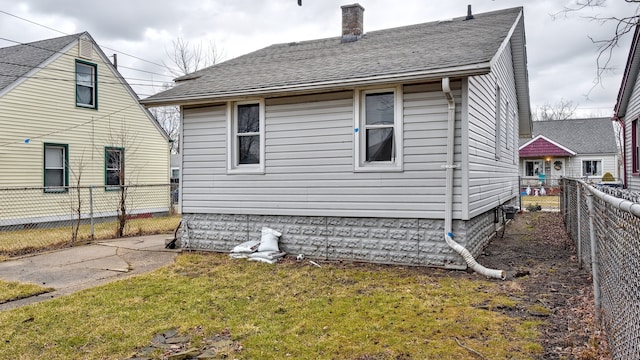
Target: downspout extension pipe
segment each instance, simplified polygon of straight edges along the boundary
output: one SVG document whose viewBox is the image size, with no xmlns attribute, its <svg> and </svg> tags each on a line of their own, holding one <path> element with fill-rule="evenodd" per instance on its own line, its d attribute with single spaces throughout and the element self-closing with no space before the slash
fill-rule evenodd
<svg viewBox="0 0 640 360">
<path fill-rule="evenodd" d="M 452 249 L 462 256 L 469 267 L 476 272 L 482 275 L 487 277 L 499 279 L 504 280 L 506 279 L 506 272 L 503 270 L 490 269 L 483 266 L 477 262 L 469 251 L 464 247 L 452 239 L 453 235 L 454 234 L 450 233 L 445 237 L 446 242 Z"/>
<path fill-rule="evenodd" d="M 445 196 L 445 222 L 444 237 L 447 245 L 463 257 L 468 266 L 476 272 L 487 277 L 506 280 L 506 273 L 502 270 L 489 269 L 477 263 L 470 252 L 464 247 L 453 240 L 452 226 L 453 208 L 453 171 L 456 166 L 454 162 L 455 121 L 455 100 L 451 91 L 449 78 L 447 77 L 442 79 L 442 90 L 448 102 L 448 121 L 447 144 L 447 161 L 444 167 L 446 171 Z"/>
</svg>

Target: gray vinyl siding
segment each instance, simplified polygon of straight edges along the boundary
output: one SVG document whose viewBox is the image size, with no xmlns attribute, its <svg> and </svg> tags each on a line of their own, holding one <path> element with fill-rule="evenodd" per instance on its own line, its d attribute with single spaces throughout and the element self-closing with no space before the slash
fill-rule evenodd
<svg viewBox="0 0 640 360">
<path fill-rule="evenodd" d="M 316 216 L 329 216 L 399 218 L 443 218 L 444 204 L 444 171 L 441 167 L 445 161 L 447 114 L 447 104 L 439 83 L 428 85 L 406 86 L 404 90 L 404 148 L 404 170 L 400 172 L 354 172 L 354 100 L 352 91 L 327 94 L 271 99 L 265 100 L 265 174 L 227 174 L 226 165 L 227 118 L 225 105 L 183 110 L 183 213 Z M 454 181 L 454 217 L 461 218 L 461 174 L 457 170 Z M 456 122 L 456 163 L 461 161 L 460 120 Z M 458 119 L 460 119 L 460 82 L 454 92 L 458 102 Z"/>
<path fill-rule="evenodd" d="M 632 138 L 632 121 L 637 119 L 640 115 L 640 81 L 635 79 L 634 89 L 630 98 L 625 118 L 625 127 L 626 137 L 625 135 L 626 142 L 625 146 L 626 152 L 626 169 L 628 185 L 628 188 L 636 191 L 640 191 L 640 176 L 634 176 L 632 172 L 633 168 L 632 163 L 633 159 Z"/>
<path fill-rule="evenodd" d="M 602 172 L 603 176 L 606 172 L 610 172 L 616 179 L 618 175 L 616 170 L 617 166 L 617 154 L 579 154 L 574 157 L 571 157 L 565 164 L 565 176 L 576 178 L 584 178 L 582 172 L 582 164 L 584 160 L 600 160 L 602 165 Z M 600 183 L 602 176 L 591 176 L 588 180 Z"/>
<path fill-rule="evenodd" d="M 506 202 L 518 194 L 518 159 L 516 138 L 518 133 L 518 111 L 513 66 L 510 46 L 506 46 L 493 65 L 491 73 L 485 75 L 470 77 L 468 81 L 468 92 L 467 96 L 468 106 L 465 125 L 468 129 L 468 148 L 468 182 L 468 212 L 463 215 L 463 219 L 470 219 Z M 499 140 L 500 144 L 496 148 L 496 84 L 500 86 L 501 97 L 500 136 Z M 507 101 L 511 110 L 507 111 Z"/>
</svg>

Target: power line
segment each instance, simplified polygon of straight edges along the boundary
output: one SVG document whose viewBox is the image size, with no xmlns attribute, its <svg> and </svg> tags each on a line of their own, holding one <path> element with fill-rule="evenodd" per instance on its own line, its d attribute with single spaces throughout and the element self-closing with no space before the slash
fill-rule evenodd
<svg viewBox="0 0 640 360">
<path fill-rule="evenodd" d="M 28 46 L 34 48 L 50 52 L 55 55 L 55 53 L 70 57 L 75 59 L 75 57 L 67 53 L 55 50 L 50 49 L 32 44 L 33 43 L 21 43 L 17 41 L 1 37 L 0 36 L 0 40 L 2 40 L 24 46 Z M 139 72 L 152 74 L 154 75 L 163 76 L 169 78 L 173 78 L 173 76 L 144 70 L 120 65 L 119 67 Z M 14 64 L 12 65 L 24 66 L 26 67 L 30 65 Z M 37 68 L 37 66 L 31 66 L 29 67 Z M 99 45 L 96 43 L 97 47 Z"/>
<path fill-rule="evenodd" d="M 48 69 L 46 70 L 61 72 L 59 73 L 72 74 L 75 78 L 76 72 L 72 71 L 60 69 L 54 69 L 44 66 L 37 65 L 37 66 L 28 65 L 10 62 L 8 61 L 0 61 L 0 64 L 3 64 L 16 66 L 20 66 L 31 69 Z M 125 79 L 139 81 L 145 81 L 153 82 L 157 81 L 152 79 L 126 78 L 124 76 L 121 78 Z M 170 77 L 169 75 L 159 74 L 149 71 L 144 72 L 155 75 Z M 17 78 L 21 76 L 6 74 L 0 74 L 2 76 L 14 76 Z M 121 66 L 122 68 L 131 69 L 125 66 Z M 28 78 L 28 76 L 24 75 L 22 77 Z"/>
<path fill-rule="evenodd" d="M 60 129 L 55 130 L 47 133 L 38 135 L 33 137 L 29 137 L 28 140 L 38 139 L 55 134 L 66 131 L 70 130 L 86 125 L 98 120 L 108 117 L 128 109 L 134 106 L 139 105 L 137 102 L 133 104 L 125 107 L 99 117 L 95 118 L 92 117 L 92 119 L 79 124 L 74 125 L 66 128 Z M 24 141 L 12 141 L 1 144 L 0 143 L 0 147 L 4 147 L 15 144 L 23 142 Z"/>
<path fill-rule="evenodd" d="M 71 82 L 76 83 L 76 79 L 70 79 L 50 77 L 33 75 L 33 76 L 24 75 L 20 75 L 6 74 L 0 73 L 0 76 L 5 77 L 16 79 L 16 80 L 20 78 L 31 79 L 45 80 L 52 81 L 67 82 Z M 122 82 L 114 82 L 98 81 L 97 84 L 110 85 L 122 85 Z M 153 84 L 148 84 L 132 83 L 126 82 L 131 86 L 148 86 L 153 87 L 159 85 Z M 149 81 L 153 82 L 153 80 L 139 79 L 145 81 Z"/>
<path fill-rule="evenodd" d="M 64 35 L 71 35 L 64 32 L 36 22 L 28 19 L 23 18 L 14 14 L 6 12 L 7 11 L 0 10 L 0 13 L 13 17 L 32 24 L 51 30 Z M 166 68 L 166 66 L 161 64 L 132 55 L 121 51 L 104 46 L 100 46 L 103 48 L 108 49 L 133 58 L 142 61 L 158 66 L 162 68 Z M 9 41 L 11 40 L 3 39 Z"/>
<path fill-rule="evenodd" d="M 59 33 L 65 35 L 70 35 L 61 31 L 47 26 L 18 16 L 7 12 L 5 11 L 0 10 L 0 13 L 7 14 L 5 15 L 11 16 L 30 23 Z"/>
</svg>

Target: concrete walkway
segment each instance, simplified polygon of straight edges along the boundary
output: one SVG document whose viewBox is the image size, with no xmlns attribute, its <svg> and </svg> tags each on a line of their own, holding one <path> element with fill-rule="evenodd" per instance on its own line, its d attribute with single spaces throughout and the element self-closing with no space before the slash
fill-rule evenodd
<svg viewBox="0 0 640 360">
<path fill-rule="evenodd" d="M 0 304 L 0 311 L 6 310 L 72 293 L 84 289 L 101 285 L 116 280 L 154 270 L 165 265 L 173 263 L 177 254 L 180 250 L 165 249 L 165 239 L 173 238 L 171 234 L 156 235 L 101 241 L 90 245 L 74 247 L 40 254 L 22 257 L 0 262 L 0 279 L 8 281 L 16 281 L 37 284 L 46 287 L 55 288 L 53 292 L 11 302 Z"/>
</svg>

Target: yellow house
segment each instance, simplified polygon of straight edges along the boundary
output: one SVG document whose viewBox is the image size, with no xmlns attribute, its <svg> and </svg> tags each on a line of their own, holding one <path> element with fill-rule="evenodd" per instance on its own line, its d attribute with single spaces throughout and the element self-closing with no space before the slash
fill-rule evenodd
<svg viewBox="0 0 640 360">
<path fill-rule="evenodd" d="M 144 214 L 168 210 L 169 187 L 143 188 L 137 186 L 169 184 L 169 138 L 152 115 L 138 102 L 138 97 L 88 33 L 78 34 L 0 48 L 0 159 L 2 170 L 0 174 L 0 225 L 38 223 L 71 216 L 60 213 L 79 213 L 84 219 L 91 210 L 92 215 L 112 216 L 116 214 L 123 186 L 130 186 L 126 200 L 129 214 Z M 89 210 L 89 191 L 77 192 L 76 187 L 90 188 L 94 206 Z"/>
</svg>

